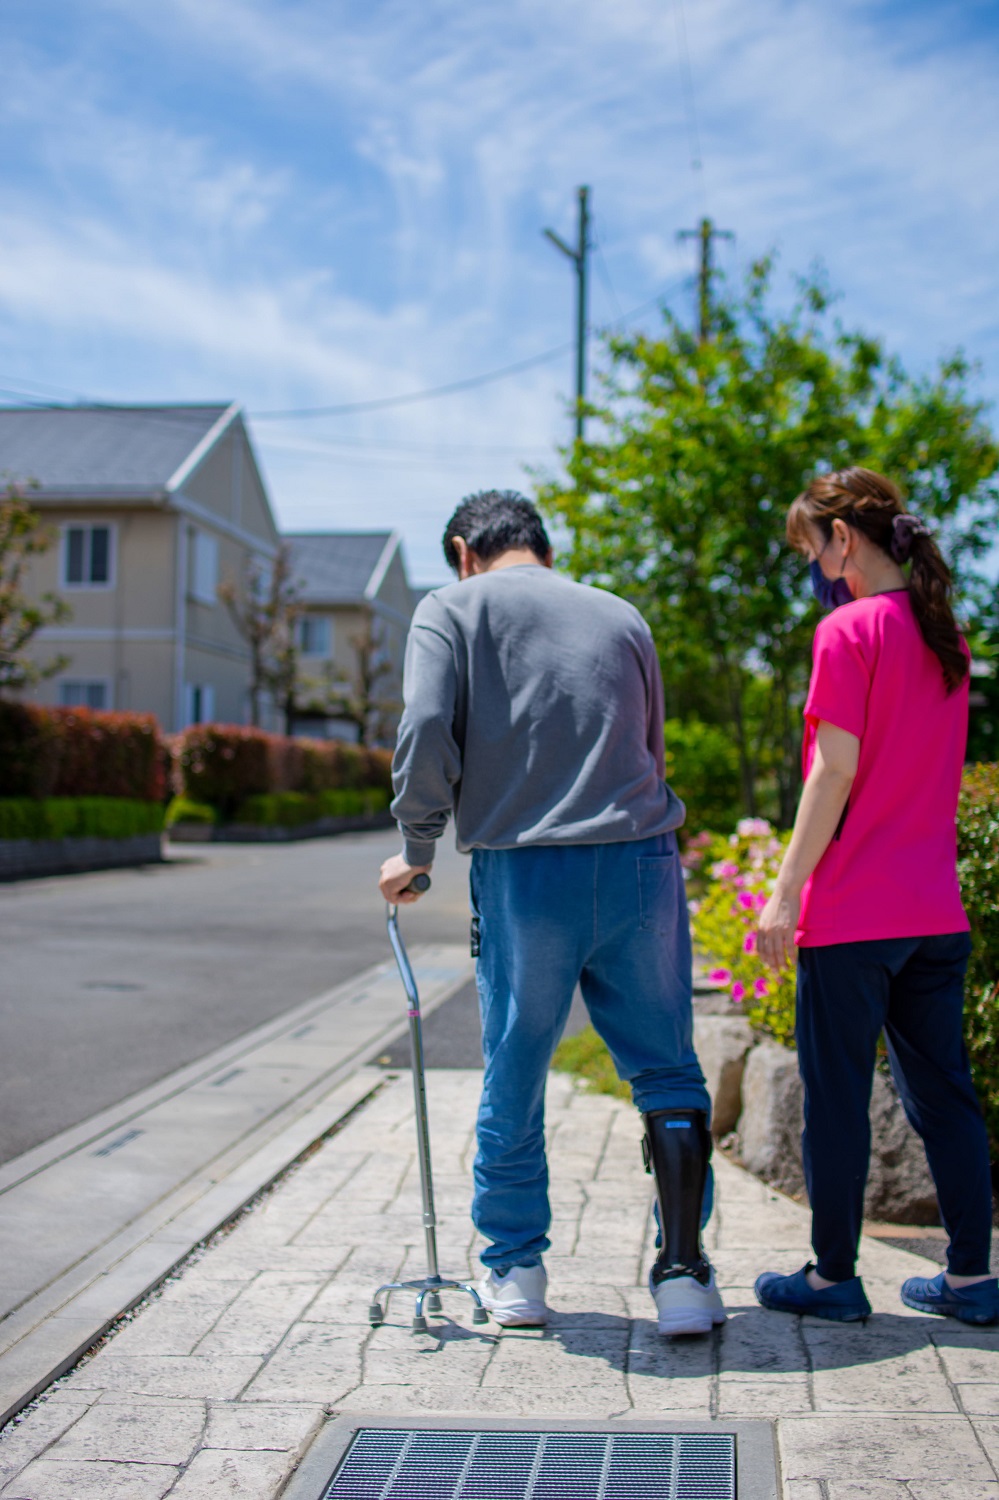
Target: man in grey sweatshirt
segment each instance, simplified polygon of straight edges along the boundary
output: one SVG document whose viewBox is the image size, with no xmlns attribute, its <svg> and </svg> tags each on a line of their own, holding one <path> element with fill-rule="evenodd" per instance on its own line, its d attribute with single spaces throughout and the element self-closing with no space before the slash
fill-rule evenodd
<svg viewBox="0 0 999 1500">
<path fill-rule="evenodd" d="M 460 580 L 426 596 L 414 614 L 406 655 L 403 714 L 393 768 L 395 813 L 404 849 L 382 866 L 380 888 L 387 901 L 403 904 L 418 898 L 408 887 L 414 875 L 431 869 L 436 843 L 453 813 L 459 849 L 472 854 L 470 879 L 485 1066 L 474 1176 L 473 1220 L 487 1242 L 482 1300 L 503 1325 L 531 1325 L 547 1320 L 543 1259 L 550 1219 L 544 1137 L 544 1081 L 578 982 L 593 1021 L 645 1120 L 645 1160 L 655 1176 L 662 1243 L 649 1280 L 663 1334 L 708 1332 L 725 1314 L 699 1240 L 710 1148 L 708 1095 L 693 1048 L 689 927 L 675 832 L 684 819 L 683 805 L 664 781 L 663 684 L 651 632 L 638 612 L 621 598 L 553 574 L 551 547 L 536 508 L 516 493 L 492 491 L 470 497 L 458 507 L 444 534 L 445 555 Z"/>
</svg>

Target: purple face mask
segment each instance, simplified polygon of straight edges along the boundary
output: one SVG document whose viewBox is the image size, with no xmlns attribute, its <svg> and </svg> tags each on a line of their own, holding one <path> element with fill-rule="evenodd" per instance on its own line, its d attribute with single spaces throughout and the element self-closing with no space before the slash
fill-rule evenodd
<svg viewBox="0 0 999 1500">
<path fill-rule="evenodd" d="M 827 579 L 823 573 L 819 561 L 815 560 L 810 564 L 809 571 L 814 594 L 823 609 L 830 610 L 853 601 L 853 596 L 844 578 L 840 577 L 834 580 Z"/>
</svg>

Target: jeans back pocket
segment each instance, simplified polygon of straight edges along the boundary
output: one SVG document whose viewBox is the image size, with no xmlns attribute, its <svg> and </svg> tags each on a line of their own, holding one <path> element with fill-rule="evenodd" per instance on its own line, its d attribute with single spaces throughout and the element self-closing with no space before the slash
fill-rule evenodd
<svg viewBox="0 0 999 1500">
<path fill-rule="evenodd" d="M 679 866 L 675 854 L 657 856 L 641 856 L 637 858 L 640 929 L 666 935 L 672 934 L 676 925 L 676 898 L 675 883 Z"/>
</svg>

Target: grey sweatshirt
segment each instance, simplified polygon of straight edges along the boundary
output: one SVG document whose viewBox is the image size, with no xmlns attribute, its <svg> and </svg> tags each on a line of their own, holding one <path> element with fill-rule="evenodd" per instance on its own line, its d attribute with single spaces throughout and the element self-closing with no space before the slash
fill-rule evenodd
<svg viewBox="0 0 999 1500">
<path fill-rule="evenodd" d="M 415 610 L 406 651 L 403 713 L 393 765 L 393 813 L 403 833 L 405 858 L 412 865 L 428 865 L 453 810 L 459 850 L 633 841 L 674 829 L 684 822 L 685 808 L 664 781 L 663 692 L 660 668 L 649 628 L 635 608 L 610 593 L 576 583 L 530 563 L 489 572 L 444 587 L 426 596 Z"/>
</svg>

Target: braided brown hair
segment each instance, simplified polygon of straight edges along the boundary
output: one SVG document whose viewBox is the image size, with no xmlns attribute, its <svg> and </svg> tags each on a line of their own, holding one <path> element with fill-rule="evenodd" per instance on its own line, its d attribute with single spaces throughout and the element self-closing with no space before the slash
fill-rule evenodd
<svg viewBox="0 0 999 1500">
<path fill-rule="evenodd" d="M 815 527 L 827 540 L 832 534 L 832 523 L 837 517 L 863 534 L 897 562 L 911 561 L 908 590 L 915 618 L 925 642 L 939 659 L 948 693 L 953 691 L 968 677 L 969 665 L 951 606 L 952 577 L 937 546 L 922 521 L 905 514 L 899 489 L 888 479 L 866 468 L 854 467 L 817 476 L 791 504 L 786 525 L 788 543 L 803 552 L 810 544 L 807 526 Z"/>
</svg>

